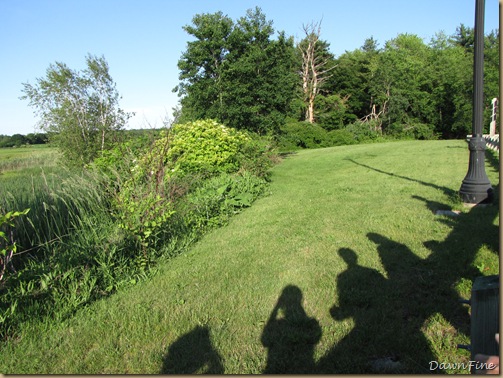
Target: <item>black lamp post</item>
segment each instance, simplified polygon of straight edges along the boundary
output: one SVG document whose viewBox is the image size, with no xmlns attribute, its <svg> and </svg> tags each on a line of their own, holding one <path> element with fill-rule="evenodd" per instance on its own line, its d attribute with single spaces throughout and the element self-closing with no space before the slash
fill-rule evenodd
<svg viewBox="0 0 503 378">
<path fill-rule="evenodd" d="M 490 203 L 493 199 L 493 190 L 485 171 L 485 153 L 486 145 L 483 135 L 483 73 L 484 55 L 483 51 L 484 45 L 484 0 L 476 0 L 475 19 L 474 35 L 475 33 L 474 47 L 473 104 L 472 135 L 469 142 L 469 148 L 470 152 L 468 172 L 462 183 L 459 193 L 463 202 L 472 204 L 485 203 Z"/>
</svg>

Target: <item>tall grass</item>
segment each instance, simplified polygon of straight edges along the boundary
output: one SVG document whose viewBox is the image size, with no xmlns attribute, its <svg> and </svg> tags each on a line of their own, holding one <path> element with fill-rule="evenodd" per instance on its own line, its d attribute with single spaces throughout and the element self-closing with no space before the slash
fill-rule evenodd
<svg viewBox="0 0 503 378">
<path fill-rule="evenodd" d="M 96 178 L 89 175 L 77 175 L 64 168 L 60 168 L 56 171 L 51 169 L 47 174 L 44 170 L 39 170 L 38 174 L 25 175 L 19 175 L 9 179 L 2 180 L 0 211 L 29 208 L 32 210 L 30 216 L 20 220 L 20 224 L 17 228 L 17 240 L 21 248 L 36 247 L 55 241 L 61 240 L 80 227 L 85 214 L 92 215 L 103 211 L 104 207 L 102 195 L 98 191 L 98 183 Z"/>
<path fill-rule="evenodd" d="M 6 336 L 21 323 L 43 318 L 48 315 L 58 318 L 63 318 L 85 303 L 115 288 L 117 282 L 108 282 L 113 275 L 110 271 L 117 262 L 116 257 L 113 264 L 106 264 L 110 259 L 110 255 L 126 249 L 127 241 L 123 236 L 117 236 L 114 223 L 107 209 L 106 200 L 100 190 L 100 178 L 84 172 L 78 174 L 59 167 L 57 172 L 53 171 L 49 173 L 43 171 L 37 175 L 18 175 L 12 178 L 2 179 L 2 187 L 0 191 L 0 213 L 16 209 L 30 208 L 29 216 L 18 218 L 14 230 L 19 252 L 14 256 L 14 265 L 17 273 L 12 273 L 2 283 L 0 290 L 2 301 L 0 308 L 3 312 L 2 335 Z"/>
</svg>

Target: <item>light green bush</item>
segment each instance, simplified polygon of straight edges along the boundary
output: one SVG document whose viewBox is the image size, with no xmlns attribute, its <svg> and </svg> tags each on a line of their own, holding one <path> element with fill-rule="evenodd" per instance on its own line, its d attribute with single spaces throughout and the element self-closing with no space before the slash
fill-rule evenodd
<svg viewBox="0 0 503 378">
<path fill-rule="evenodd" d="M 128 177 L 118 183 L 118 189 L 112 201 L 120 226 L 135 236 L 140 243 L 147 259 L 147 249 L 150 245 L 155 244 L 155 240 L 175 212 L 173 205 L 179 194 L 176 187 L 178 179 L 188 175 L 210 176 L 219 172 L 230 172 L 237 171 L 240 166 L 240 149 L 251 140 L 246 134 L 225 126 L 212 120 L 202 120 L 177 125 L 170 129 L 164 130 L 161 135 L 143 155 L 133 162 L 130 168 Z"/>
<path fill-rule="evenodd" d="M 237 171 L 239 167 L 238 155 L 241 148 L 251 139 L 245 133 L 225 126 L 213 120 L 200 120 L 183 124 L 175 125 L 172 130 L 168 130 L 155 144 L 154 153 L 161 153 L 166 152 L 166 163 L 170 170 L 168 174 L 184 175 L 190 173 L 208 172 L 208 173 Z"/>
</svg>

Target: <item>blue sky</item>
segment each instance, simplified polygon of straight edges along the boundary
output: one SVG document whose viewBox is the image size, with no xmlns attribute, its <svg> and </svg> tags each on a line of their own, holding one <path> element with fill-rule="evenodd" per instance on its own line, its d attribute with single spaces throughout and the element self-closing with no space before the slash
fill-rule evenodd
<svg viewBox="0 0 503 378">
<path fill-rule="evenodd" d="M 451 36 L 461 23 L 474 27 L 475 0 L 320 0 L 313 1 L 299 0 L 107 0 L 0 0 L 0 47 L 2 51 L 0 62 L 0 134 L 11 135 L 16 133 L 27 134 L 35 131 L 36 119 L 27 101 L 20 100 L 23 82 L 35 84 L 36 78 L 44 77 L 48 66 L 56 61 L 66 63 L 71 69 L 84 69 L 86 54 L 104 55 L 110 67 L 110 72 L 122 97 L 120 104 L 124 110 L 137 112 L 128 125 L 132 128 L 160 127 L 165 116 L 170 116 L 179 99 L 171 90 L 178 84 L 177 63 L 190 37 L 181 28 L 189 23 L 195 14 L 221 11 L 235 20 L 245 15 L 247 9 L 259 6 L 277 31 L 283 31 L 299 40 L 302 36 L 302 25 L 322 19 L 321 38 L 329 42 L 333 53 L 337 56 L 360 47 L 371 35 L 380 45 L 402 33 L 416 34 L 427 42 L 438 32 L 442 31 Z M 485 0 L 485 33 L 498 28 L 498 0 Z"/>
</svg>

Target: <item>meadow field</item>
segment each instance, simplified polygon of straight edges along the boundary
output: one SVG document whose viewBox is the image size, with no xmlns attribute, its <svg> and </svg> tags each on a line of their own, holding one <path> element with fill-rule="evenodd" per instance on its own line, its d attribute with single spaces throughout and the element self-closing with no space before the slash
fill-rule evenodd
<svg viewBox="0 0 503 378">
<path fill-rule="evenodd" d="M 0 176 L 10 173 L 19 172 L 24 169 L 48 167 L 57 165 L 57 161 L 59 154 L 56 148 L 45 145 L 36 145 L 31 146 L 12 148 L 0 148 Z"/>
</svg>

